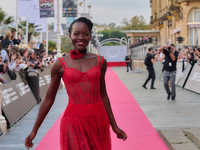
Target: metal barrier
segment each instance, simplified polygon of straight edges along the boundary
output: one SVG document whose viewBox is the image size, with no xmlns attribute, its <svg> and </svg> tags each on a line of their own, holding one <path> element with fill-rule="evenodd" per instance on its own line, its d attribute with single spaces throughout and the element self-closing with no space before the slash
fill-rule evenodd
<svg viewBox="0 0 200 150">
<path fill-rule="evenodd" d="M 37 75 L 38 76 L 33 75 L 29 75 L 27 78 L 28 83 L 30 88 L 32 92 L 35 97 L 35 98 L 37 101 L 37 103 L 40 103 L 41 99 L 40 96 L 39 81 L 39 72 L 35 70 L 32 70 L 27 72 L 28 74 L 31 73 L 36 73 Z"/>
</svg>

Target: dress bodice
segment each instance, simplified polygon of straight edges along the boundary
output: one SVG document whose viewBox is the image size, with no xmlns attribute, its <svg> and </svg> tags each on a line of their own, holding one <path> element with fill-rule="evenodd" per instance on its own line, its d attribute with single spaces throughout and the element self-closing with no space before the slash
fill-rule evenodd
<svg viewBox="0 0 200 150">
<path fill-rule="evenodd" d="M 60 62 L 64 70 L 64 72 L 62 76 L 64 82 L 69 98 L 69 103 L 80 104 L 90 104 L 101 101 L 100 88 L 101 68 L 101 67 L 103 60 L 103 56 L 100 64 L 99 63 L 99 54 L 97 57 L 97 66 L 95 66 L 91 68 L 85 72 L 82 72 L 74 68 L 68 68 L 62 57 L 60 58 L 59 59 Z"/>
</svg>

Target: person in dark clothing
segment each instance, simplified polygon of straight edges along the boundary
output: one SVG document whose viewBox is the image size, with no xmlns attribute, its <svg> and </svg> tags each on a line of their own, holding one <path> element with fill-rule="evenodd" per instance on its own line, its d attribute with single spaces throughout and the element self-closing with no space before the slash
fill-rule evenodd
<svg viewBox="0 0 200 150">
<path fill-rule="evenodd" d="M 39 50 L 40 48 L 40 51 L 44 49 L 44 45 L 46 42 L 44 39 L 40 45 Z"/>
<path fill-rule="evenodd" d="M 1 42 L 2 46 L 3 49 L 8 48 L 11 43 L 10 39 L 11 37 L 11 33 L 10 32 L 6 32 L 6 35 L 5 40 L 4 38 Z"/>
<path fill-rule="evenodd" d="M 157 49 L 159 50 L 159 51 L 164 53 L 165 55 L 165 69 L 163 73 L 163 81 L 166 92 L 168 95 L 167 100 L 171 99 L 170 98 L 170 96 L 172 96 L 171 100 L 175 100 L 176 94 L 175 84 L 176 72 L 176 67 L 177 63 L 178 53 L 176 50 L 174 45 L 172 44 L 170 45 L 163 46 Z M 170 91 L 168 82 L 170 81 L 171 87 L 171 91 Z"/>
<path fill-rule="evenodd" d="M 131 71 L 132 71 L 132 65 L 131 54 L 130 56 L 128 52 L 126 56 L 125 55 L 125 59 L 127 66 L 127 72 L 129 72 L 129 66 Z"/>
<path fill-rule="evenodd" d="M 147 62 L 147 69 L 149 74 L 148 77 L 145 82 L 142 86 L 143 88 L 147 89 L 147 88 L 146 86 L 150 79 L 152 79 L 151 81 L 151 85 L 150 89 L 157 89 L 154 87 L 155 77 L 155 73 L 154 69 L 153 64 L 155 61 L 156 60 L 154 56 L 153 55 L 153 49 L 151 46 L 148 50 L 148 52 L 145 59 L 148 59 L 146 60 Z"/>
<path fill-rule="evenodd" d="M 21 42 L 21 37 L 19 35 L 17 39 L 15 39 L 16 29 L 12 29 L 11 32 L 11 33 L 14 38 L 12 40 L 14 44 L 15 45 L 19 45 Z"/>
<path fill-rule="evenodd" d="M 4 39 L 5 39 L 4 36 L 0 36 L 0 41 Z"/>
<path fill-rule="evenodd" d="M 194 59 L 194 53 L 192 52 L 191 51 L 190 56 L 187 61 L 193 66 L 197 61 Z"/>
</svg>

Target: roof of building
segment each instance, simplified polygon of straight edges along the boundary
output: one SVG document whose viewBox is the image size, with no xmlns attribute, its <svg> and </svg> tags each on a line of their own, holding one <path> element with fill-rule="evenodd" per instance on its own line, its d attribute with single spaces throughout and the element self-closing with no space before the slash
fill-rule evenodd
<svg viewBox="0 0 200 150">
<path fill-rule="evenodd" d="M 161 31 L 157 30 L 125 30 L 121 32 L 125 33 L 159 33 Z"/>
</svg>

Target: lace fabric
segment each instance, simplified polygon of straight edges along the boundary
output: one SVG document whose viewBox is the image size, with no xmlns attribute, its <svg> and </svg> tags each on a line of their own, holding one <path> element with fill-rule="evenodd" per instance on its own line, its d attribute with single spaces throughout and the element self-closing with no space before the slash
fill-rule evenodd
<svg viewBox="0 0 200 150">
<path fill-rule="evenodd" d="M 101 70 L 100 68 L 103 61 L 103 56 L 99 66 L 99 54 L 97 57 L 97 66 L 92 67 L 87 72 L 82 72 L 76 69 L 72 68 L 68 68 L 62 57 L 58 59 L 64 69 L 64 72 L 62 77 L 65 84 L 66 88 L 69 98 L 69 102 L 67 107 L 62 118 L 60 128 L 60 144 L 62 150 L 111 150 L 110 128 L 109 119 L 105 109 L 104 104 L 101 98 L 100 91 L 100 84 Z"/>
</svg>

